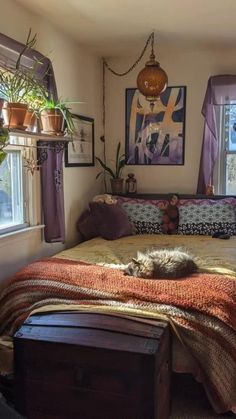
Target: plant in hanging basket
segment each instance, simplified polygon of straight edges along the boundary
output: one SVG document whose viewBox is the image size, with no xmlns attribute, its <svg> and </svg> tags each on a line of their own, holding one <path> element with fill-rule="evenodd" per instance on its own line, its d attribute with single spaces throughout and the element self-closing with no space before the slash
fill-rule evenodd
<svg viewBox="0 0 236 419">
<path fill-rule="evenodd" d="M 96 179 L 98 179 L 101 175 L 106 176 L 104 175 L 108 175 L 110 176 L 111 188 L 113 193 L 121 193 L 123 190 L 123 178 L 121 178 L 122 172 L 125 165 L 125 154 L 121 152 L 121 146 L 120 141 L 117 146 L 116 153 L 116 157 L 114 162 L 115 166 L 114 168 L 109 167 L 109 166 L 98 157 L 96 157 L 96 159 L 102 168 L 103 170 L 96 175 Z"/>
</svg>

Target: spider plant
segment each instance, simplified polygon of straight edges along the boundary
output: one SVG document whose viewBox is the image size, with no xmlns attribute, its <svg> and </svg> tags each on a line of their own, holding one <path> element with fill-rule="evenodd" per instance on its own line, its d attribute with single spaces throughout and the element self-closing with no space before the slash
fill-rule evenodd
<svg viewBox="0 0 236 419">
<path fill-rule="evenodd" d="M 125 154 L 120 151 L 121 147 L 120 141 L 117 146 L 116 153 L 116 158 L 114 162 L 115 163 L 115 167 L 114 169 L 108 166 L 98 157 L 96 157 L 96 159 L 99 163 L 101 166 L 103 170 L 97 174 L 96 179 L 98 179 L 101 175 L 105 175 L 107 174 L 113 179 L 120 179 L 121 177 L 122 171 L 125 165 Z"/>
<path fill-rule="evenodd" d="M 11 72 L 7 70 L 0 69 L 0 93 L 2 97 L 6 100 L 11 103 L 25 103 L 25 96 L 29 93 L 32 88 L 32 80 L 30 80 L 20 71 Z"/>
<path fill-rule="evenodd" d="M 36 69 L 38 64 L 40 64 L 36 59 L 33 66 L 31 69 L 27 69 L 21 66 L 21 59 L 23 55 L 28 49 L 32 49 L 35 45 L 36 41 L 36 34 L 31 38 L 31 30 L 30 28 L 27 38 L 26 42 L 19 55 L 14 68 L 11 70 L 4 68 L 0 67 L 0 95 L 7 101 L 11 103 L 26 103 L 25 98 L 36 84 L 35 75 Z"/>
<path fill-rule="evenodd" d="M 70 104 L 77 104 L 82 102 L 80 102 L 64 101 L 60 99 L 56 101 L 56 100 L 48 98 L 44 100 L 40 110 L 41 115 L 43 111 L 48 111 L 59 110 L 64 118 L 65 124 L 66 122 L 66 127 L 68 134 L 72 135 L 75 131 L 75 127 L 73 119 L 73 115 L 69 107 Z"/>
</svg>

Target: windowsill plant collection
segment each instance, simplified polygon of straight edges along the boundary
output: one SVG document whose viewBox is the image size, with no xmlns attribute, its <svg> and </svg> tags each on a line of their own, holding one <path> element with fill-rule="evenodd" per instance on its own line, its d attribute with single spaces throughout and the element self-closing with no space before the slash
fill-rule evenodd
<svg viewBox="0 0 236 419">
<path fill-rule="evenodd" d="M 36 77 L 36 68 L 41 63 L 35 60 L 34 64 L 31 68 L 27 69 L 21 64 L 21 60 L 24 53 L 35 46 L 36 40 L 36 34 L 32 38 L 30 30 L 24 47 L 19 55 L 14 69 L 10 71 L 10 69 L 0 68 L 0 104 L 2 104 L 2 115 L 4 123 L 3 127 L 0 127 L 0 165 L 3 160 L 5 154 L 3 150 L 4 146 L 7 145 L 7 130 L 15 129 L 41 133 L 56 136 L 73 135 L 75 129 L 72 116 L 69 105 L 73 103 L 81 103 L 58 100 L 51 98 L 47 90 L 42 83 Z"/>
</svg>

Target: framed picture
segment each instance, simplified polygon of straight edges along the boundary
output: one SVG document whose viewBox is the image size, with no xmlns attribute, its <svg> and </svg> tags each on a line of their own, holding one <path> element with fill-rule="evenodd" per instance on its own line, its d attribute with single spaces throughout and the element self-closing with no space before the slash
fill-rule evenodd
<svg viewBox="0 0 236 419">
<path fill-rule="evenodd" d="M 65 149 L 65 167 L 90 166 L 94 166 L 94 119 L 80 115 L 73 114 L 73 120 L 75 127 L 75 133 L 73 136 L 73 141 L 69 142 L 68 143 Z"/>
<path fill-rule="evenodd" d="M 185 122 L 186 102 L 186 86 L 170 86 L 161 94 L 160 99 L 156 102 L 151 112 L 149 103 L 141 93 L 135 88 L 126 88 L 126 165 L 184 165 Z"/>
</svg>

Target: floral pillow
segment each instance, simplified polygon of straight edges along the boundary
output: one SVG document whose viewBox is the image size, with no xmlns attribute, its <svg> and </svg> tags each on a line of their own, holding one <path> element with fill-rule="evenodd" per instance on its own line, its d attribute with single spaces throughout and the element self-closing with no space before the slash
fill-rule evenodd
<svg viewBox="0 0 236 419">
<path fill-rule="evenodd" d="M 205 235 L 212 235 L 218 232 L 223 232 L 230 235 L 236 235 L 236 198 L 223 198 L 219 200 L 203 199 L 180 199 L 179 204 L 179 219 L 178 234 Z"/>
<path fill-rule="evenodd" d="M 133 223 L 136 229 L 136 234 L 162 234 L 162 221 L 163 213 L 162 208 L 169 202 L 166 200 L 147 200 L 135 198 L 127 197 L 117 197 L 119 203 L 121 204 L 127 215 L 129 220 Z"/>
</svg>

